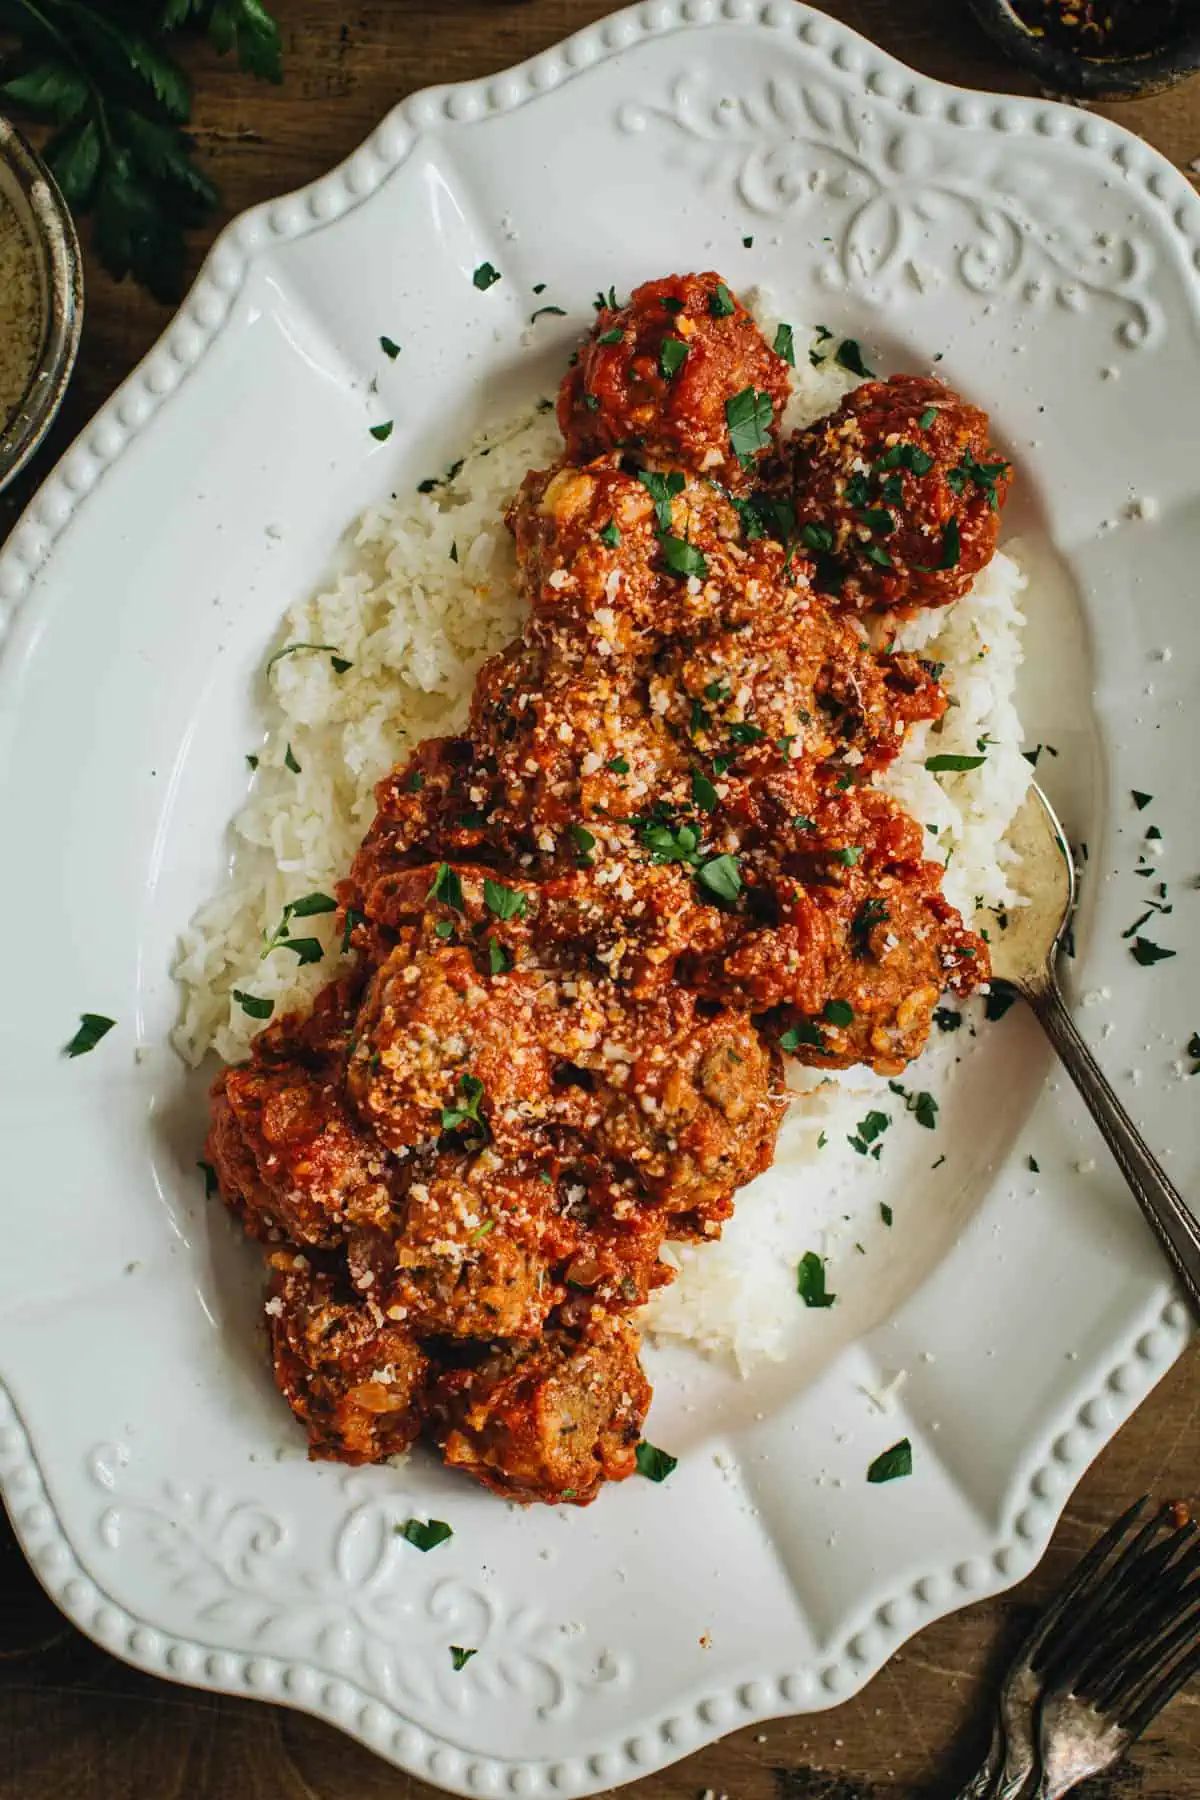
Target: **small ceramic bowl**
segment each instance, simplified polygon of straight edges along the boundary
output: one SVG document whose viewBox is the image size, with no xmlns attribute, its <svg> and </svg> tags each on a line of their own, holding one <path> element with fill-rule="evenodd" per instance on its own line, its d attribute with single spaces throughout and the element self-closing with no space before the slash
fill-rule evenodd
<svg viewBox="0 0 1200 1800">
<path fill-rule="evenodd" d="M 65 392 L 78 349 L 84 306 L 82 267 L 79 244 L 67 205 L 48 168 L 9 120 L 0 115 L 0 190 L 33 244 L 40 289 L 41 331 L 38 351 L 22 398 L 0 433 L 0 489 L 8 484 L 33 454 L 51 424 Z"/>
<path fill-rule="evenodd" d="M 989 35 L 1011 58 L 1029 70 L 1044 88 L 1053 93 L 1088 99 L 1131 99 L 1158 92 L 1200 70 L 1200 6 L 1182 6 L 1176 23 L 1167 29 L 1162 43 L 1141 54 L 1109 57 L 1085 55 L 1048 40 L 1030 29 L 1009 0 L 969 0 L 973 11 Z"/>
</svg>

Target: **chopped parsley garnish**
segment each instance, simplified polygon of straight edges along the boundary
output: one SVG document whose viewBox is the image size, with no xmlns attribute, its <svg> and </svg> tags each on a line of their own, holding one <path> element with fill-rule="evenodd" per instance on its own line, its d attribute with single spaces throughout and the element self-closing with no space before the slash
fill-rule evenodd
<svg viewBox="0 0 1200 1800">
<path fill-rule="evenodd" d="M 854 1012 L 852 1006 L 844 1000 L 832 999 L 825 1004 L 822 1013 L 822 1018 L 826 1023 L 843 1028 L 851 1025 L 854 1018 Z"/>
<path fill-rule="evenodd" d="M 699 860 L 700 834 L 696 827 L 689 824 L 674 826 L 663 820 L 653 820 L 641 826 L 641 843 L 651 852 L 652 860 L 656 863 L 683 862 L 694 863 Z"/>
<path fill-rule="evenodd" d="M 436 899 L 455 910 L 462 911 L 464 904 L 461 882 L 457 873 L 447 862 L 438 863 L 432 882 L 426 896 L 426 904 Z"/>
<path fill-rule="evenodd" d="M 232 992 L 232 998 L 249 1017 L 260 1020 L 269 1019 L 274 1011 L 274 1000 L 251 995 L 235 988 Z"/>
<path fill-rule="evenodd" d="M 79 1056 L 90 1052 L 115 1025 L 116 1021 L 103 1015 L 84 1013 L 80 1015 L 80 1024 L 72 1039 L 64 1047 L 63 1054 L 73 1059 Z"/>
<path fill-rule="evenodd" d="M 338 652 L 337 647 L 329 644 L 310 642 L 294 642 L 286 645 L 272 655 L 266 663 L 264 673 L 268 673 L 276 663 L 299 652 L 321 652 L 330 654 L 332 664 L 336 673 L 343 673 L 352 666 L 351 662 L 341 657 Z"/>
<path fill-rule="evenodd" d="M 893 559 L 884 547 L 874 543 L 863 546 L 863 553 L 867 559 L 881 567 L 889 568 L 893 566 Z"/>
<path fill-rule="evenodd" d="M 1153 798 L 1151 794 L 1142 792 L 1137 790 L 1131 790 L 1131 796 L 1134 802 L 1136 808 L 1140 811 L 1145 809 L 1152 802 Z"/>
<path fill-rule="evenodd" d="M 1144 835 L 1147 840 L 1161 840 L 1162 836 L 1161 830 L 1157 826 L 1153 824 L 1147 827 Z"/>
<path fill-rule="evenodd" d="M 379 339 L 380 347 L 389 359 L 394 360 L 400 353 L 400 345 L 386 335 L 381 335 Z"/>
<path fill-rule="evenodd" d="M 566 316 L 565 309 L 556 305 L 546 305 L 535 310 L 530 317 L 530 324 L 534 323 L 539 317 L 548 315 L 557 316 Z"/>
<path fill-rule="evenodd" d="M 750 463 L 758 452 L 770 446 L 770 428 L 773 422 L 773 404 L 769 393 L 756 391 L 753 387 L 748 387 L 729 399 L 724 406 L 733 452 L 744 466 Z"/>
<path fill-rule="evenodd" d="M 995 488 L 998 480 L 1008 472 L 1009 466 L 1004 460 L 986 464 L 979 463 L 968 449 L 958 466 L 946 475 L 947 484 L 953 492 L 961 496 L 964 492 L 968 482 L 973 482 L 984 494 L 993 511 L 999 511 L 999 498 Z"/>
<path fill-rule="evenodd" d="M 1040 1172 L 1040 1166 L 1035 1157 L 1030 1154 L 1026 1160 L 1026 1164 L 1029 1171 L 1036 1174 Z"/>
<path fill-rule="evenodd" d="M 198 1161 L 196 1166 L 200 1169 L 204 1177 L 206 1198 L 210 1198 L 219 1192 L 219 1181 L 213 1166 L 206 1161 Z"/>
<path fill-rule="evenodd" d="M 683 490 L 686 480 L 681 472 L 675 471 L 665 475 L 654 471 L 640 470 L 637 476 L 650 494 L 655 506 L 658 526 L 661 533 L 669 533 L 672 525 L 672 498 Z"/>
<path fill-rule="evenodd" d="M 938 1103 L 928 1091 L 920 1091 L 914 1096 L 909 1096 L 906 1103 L 920 1125 L 931 1130 L 936 1128 L 938 1109 Z"/>
<path fill-rule="evenodd" d="M 664 532 L 659 539 L 666 565 L 671 572 L 688 577 L 706 578 L 708 570 L 707 562 L 702 552 L 685 540 Z"/>
<path fill-rule="evenodd" d="M 705 697 L 713 703 L 720 703 L 730 699 L 732 691 L 729 683 L 723 680 L 714 680 L 706 684 L 704 691 Z"/>
<path fill-rule="evenodd" d="M 880 1202 L 880 1216 L 884 1225 L 889 1228 L 892 1228 L 894 1216 L 893 1208 L 885 1202 Z"/>
<path fill-rule="evenodd" d="M 844 496 L 847 503 L 854 507 L 865 507 L 870 497 L 869 483 L 867 476 L 860 472 L 854 472 L 845 483 Z"/>
<path fill-rule="evenodd" d="M 661 1483 L 671 1474 L 678 1464 L 679 1459 L 643 1440 L 637 1445 L 635 1456 L 637 1470 L 639 1474 L 656 1483 Z"/>
<path fill-rule="evenodd" d="M 855 846 L 848 846 L 831 851 L 831 859 L 843 866 L 852 867 L 857 865 L 861 859 L 863 852 L 861 847 Z"/>
<path fill-rule="evenodd" d="M 613 345 L 621 342 L 624 334 L 620 328 L 613 328 L 601 334 L 595 339 L 598 345 Z"/>
<path fill-rule="evenodd" d="M 291 919 L 298 917 L 309 917 L 337 911 L 337 902 L 331 897 L 320 892 L 313 892 L 285 905 L 278 925 L 266 942 L 259 960 L 264 960 L 273 950 L 282 947 L 290 949 L 297 955 L 301 966 L 321 960 L 324 952 L 319 940 L 313 938 L 291 939 L 289 933 Z"/>
<path fill-rule="evenodd" d="M 729 737 L 738 744 L 751 744 L 762 740 L 765 735 L 763 729 L 746 720 L 730 723 L 727 729 Z"/>
<path fill-rule="evenodd" d="M 285 766 L 289 771 L 297 774 L 301 772 L 301 766 L 296 758 L 289 740 L 286 746 L 285 755 Z"/>
<path fill-rule="evenodd" d="M 817 1309 L 832 1307 L 837 1296 L 827 1291 L 824 1262 L 817 1253 L 810 1251 L 804 1254 L 797 1267 L 797 1292 L 806 1307 Z"/>
<path fill-rule="evenodd" d="M 440 920 L 435 923 L 434 929 L 435 933 L 440 939 L 447 940 L 453 936 L 455 931 L 455 924 L 453 920 Z"/>
<path fill-rule="evenodd" d="M 782 1034 L 779 1040 L 780 1049 L 792 1054 L 802 1047 L 807 1047 L 825 1051 L 827 1047 L 824 1035 L 817 1024 L 810 1020 L 802 1020 Z"/>
<path fill-rule="evenodd" d="M 855 1134 L 848 1136 L 847 1140 L 859 1155 L 866 1155 L 870 1146 L 887 1130 L 891 1122 L 890 1115 L 872 1108 L 858 1124 Z"/>
<path fill-rule="evenodd" d="M 471 1659 L 478 1653 L 476 1648 L 466 1648 L 453 1645 L 449 1647 L 454 1671 L 461 1671 Z"/>
<path fill-rule="evenodd" d="M 394 429 L 394 420 L 387 420 L 369 428 L 370 434 L 376 441 L 383 442 L 390 438 Z"/>
<path fill-rule="evenodd" d="M 1177 954 L 1174 950 L 1162 947 L 1143 937 L 1138 936 L 1133 942 L 1132 953 L 1136 961 L 1142 966 L 1150 966 L 1160 961 L 1173 957 Z"/>
<path fill-rule="evenodd" d="M 258 770 L 259 762 L 259 757 L 255 754 L 248 753 L 245 758 L 247 764 L 252 771 Z"/>
<path fill-rule="evenodd" d="M 453 562 L 457 564 L 459 559 L 457 544 L 456 540 L 453 540 L 451 546 L 449 553 L 449 559 Z"/>
<path fill-rule="evenodd" d="M 503 278 L 501 274 L 489 261 L 485 261 L 475 269 L 472 278 L 474 286 L 480 291 L 486 291 Z"/>
<path fill-rule="evenodd" d="M 742 239 L 743 248 L 751 248 L 754 243 L 754 239 L 753 235 L 745 235 Z"/>
<path fill-rule="evenodd" d="M 781 322 L 777 330 L 773 345 L 774 351 L 790 366 L 795 367 L 794 331 L 790 324 Z"/>
<path fill-rule="evenodd" d="M 722 904 L 732 905 L 736 902 L 742 887 L 742 881 L 738 861 L 732 854 L 722 854 L 702 865 L 697 872 L 697 882 Z"/>
<path fill-rule="evenodd" d="M 870 1465 L 867 1472 L 867 1482 L 874 1484 L 881 1484 L 899 1478 L 910 1476 L 912 1472 L 912 1450 L 910 1440 L 905 1437 L 878 1456 Z"/>
<path fill-rule="evenodd" d="M 949 1008 L 939 1007 L 934 1010 L 932 1017 L 939 1030 L 946 1032 L 957 1031 L 962 1025 L 962 1014 Z"/>
<path fill-rule="evenodd" d="M 486 1134 L 486 1123 L 478 1111 L 485 1092 L 484 1081 L 469 1073 L 463 1073 L 459 1079 L 456 1096 L 458 1105 L 441 1110 L 441 1127 L 443 1131 L 451 1131 L 470 1123 Z"/>
<path fill-rule="evenodd" d="M 890 915 L 886 902 L 878 898 L 869 898 L 862 903 L 851 925 L 850 934 L 852 948 L 857 955 L 864 955 L 868 952 L 870 932 L 880 924 L 888 922 Z"/>
<path fill-rule="evenodd" d="M 603 290 L 599 290 L 593 304 L 595 311 L 601 311 L 607 309 L 615 312 L 619 309 L 614 286 L 610 286 L 607 296 Z"/>
<path fill-rule="evenodd" d="M 621 542 L 621 533 L 614 520 L 610 520 L 599 532 L 599 540 L 608 547 L 614 548 Z"/>
<path fill-rule="evenodd" d="M 343 954 L 347 954 L 351 946 L 353 932 L 358 925 L 365 924 L 365 916 L 356 909 L 352 907 L 346 910 L 343 933 L 340 947 Z"/>
<path fill-rule="evenodd" d="M 1131 926 L 1121 933 L 1122 939 L 1127 940 L 1135 936 L 1144 924 L 1153 917 L 1153 910 L 1146 910 L 1138 917 Z"/>
<path fill-rule="evenodd" d="M 794 829 L 808 833 L 815 831 L 816 827 L 815 821 L 809 817 L 801 815 L 793 818 L 791 822 Z"/>
<path fill-rule="evenodd" d="M 902 477 L 898 474 L 891 474 L 882 481 L 880 488 L 881 498 L 890 505 L 902 505 L 904 498 Z"/>
<path fill-rule="evenodd" d="M 937 408 L 930 405 L 921 415 L 917 423 L 921 429 L 926 430 L 930 428 L 934 422 L 937 416 Z"/>
<path fill-rule="evenodd" d="M 719 797 L 711 780 L 700 771 L 693 770 L 691 780 L 692 799 L 694 803 L 705 812 L 712 812 L 719 804 Z"/>
<path fill-rule="evenodd" d="M 951 518 L 944 528 L 942 552 L 938 562 L 933 565 L 912 565 L 924 572 L 936 572 L 948 570 L 958 566 L 961 556 L 961 542 L 959 525 L 956 519 Z"/>
<path fill-rule="evenodd" d="M 583 857 L 588 857 L 595 846 L 596 842 L 595 836 L 583 826 L 577 823 L 572 823 L 569 827 L 569 833 L 577 849 Z"/>
<path fill-rule="evenodd" d="M 865 378 L 871 378 L 874 372 L 866 365 L 858 342 L 850 337 L 840 343 L 835 354 L 835 361 L 850 372 Z"/>
<path fill-rule="evenodd" d="M 490 937 L 488 941 L 489 963 L 490 973 L 494 976 L 507 972 L 511 969 L 512 963 L 511 959 L 504 947 L 496 938 Z"/>
<path fill-rule="evenodd" d="M 438 1520 L 423 1521 L 411 1517 L 404 1524 L 395 1526 L 395 1532 L 424 1554 L 450 1539 L 453 1535 L 452 1528 L 445 1522 Z"/>
<path fill-rule="evenodd" d="M 799 536 L 805 547 L 819 554 L 828 554 L 834 549 L 834 535 L 829 527 L 816 523 L 805 523 L 800 529 Z"/>
<path fill-rule="evenodd" d="M 673 315 L 679 315 L 685 311 L 685 301 L 677 296 L 666 296 L 660 301 L 663 309 Z"/>
<path fill-rule="evenodd" d="M 619 755 L 610 759 L 605 766 L 611 772 L 623 775 L 629 773 L 630 765 L 625 755 Z"/>
<path fill-rule="evenodd" d="M 876 474 L 905 469 L 918 477 L 926 475 L 933 467 L 935 459 L 921 447 L 907 442 L 901 442 L 888 448 L 876 462 L 873 469 Z"/>
<path fill-rule="evenodd" d="M 860 513 L 863 521 L 871 531 L 884 535 L 890 534 L 896 530 L 896 521 L 892 513 L 885 509 L 865 509 Z"/>
<path fill-rule="evenodd" d="M 1005 1016 L 1015 1002 L 1016 994 L 1014 990 L 993 984 L 985 998 L 985 1018 L 989 1021 L 998 1021 Z"/>
<path fill-rule="evenodd" d="M 977 755 L 947 754 L 936 755 L 925 760 L 925 768 L 933 773 L 969 771 L 979 767 L 986 759 L 986 754 Z"/>
<path fill-rule="evenodd" d="M 485 878 L 483 888 L 485 905 L 498 918 L 505 921 L 525 915 L 527 901 L 524 893 L 512 889 L 490 878 Z"/>
<path fill-rule="evenodd" d="M 710 315 L 717 318 L 731 316 L 735 310 L 735 302 L 729 289 L 724 282 L 720 282 L 709 298 L 708 307 Z"/>
<path fill-rule="evenodd" d="M 672 337 L 666 337 L 661 344 L 659 356 L 659 366 L 661 374 L 668 380 L 672 379 L 682 367 L 687 358 L 689 347 L 683 340 Z"/>
</svg>

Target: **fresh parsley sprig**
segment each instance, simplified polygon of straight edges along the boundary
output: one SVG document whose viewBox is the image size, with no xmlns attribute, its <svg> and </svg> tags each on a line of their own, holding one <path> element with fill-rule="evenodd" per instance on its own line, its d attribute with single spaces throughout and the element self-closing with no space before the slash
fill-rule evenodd
<svg viewBox="0 0 1200 1800">
<path fill-rule="evenodd" d="M 279 26 L 261 0 L 0 0 L 0 31 L 14 41 L 0 62 L 0 95 L 8 108 L 33 116 L 52 128 L 43 152 L 74 214 L 92 216 L 92 244 L 101 263 L 119 280 L 130 275 L 163 302 L 177 298 L 183 283 L 186 229 L 204 223 L 219 203 L 219 191 L 193 160 L 193 144 L 185 129 L 191 114 L 191 83 L 167 44 L 183 26 L 203 30 L 220 53 L 233 53 L 242 69 L 262 80 L 282 80 Z"/>
</svg>

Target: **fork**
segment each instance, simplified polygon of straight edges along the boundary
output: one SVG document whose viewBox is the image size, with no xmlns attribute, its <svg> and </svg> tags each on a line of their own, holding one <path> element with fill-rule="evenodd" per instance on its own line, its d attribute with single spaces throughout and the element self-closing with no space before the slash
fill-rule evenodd
<svg viewBox="0 0 1200 1800">
<path fill-rule="evenodd" d="M 1018 1652 L 1003 1682 L 989 1750 L 979 1770 L 957 1800 L 1057 1800 L 1083 1780 L 1118 1761 L 1158 1713 L 1200 1667 L 1200 1542 L 1191 1521 L 1178 1522 L 1170 1506 L 1143 1520 L 1148 1500 L 1143 1496 L 1097 1541 L 1038 1620 Z"/>
</svg>

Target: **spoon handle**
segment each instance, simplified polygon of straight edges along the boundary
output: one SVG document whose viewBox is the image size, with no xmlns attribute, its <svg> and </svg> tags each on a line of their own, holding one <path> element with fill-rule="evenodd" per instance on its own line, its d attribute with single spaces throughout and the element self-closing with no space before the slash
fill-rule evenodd
<svg viewBox="0 0 1200 1800">
<path fill-rule="evenodd" d="M 1200 1225 L 1144 1142 L 1073 1023 L 1054 979 L 1022 990 L 1089 1109 L 1183 1287 L 1194 1316 L 1200 1321 Z"/>
</svg>

